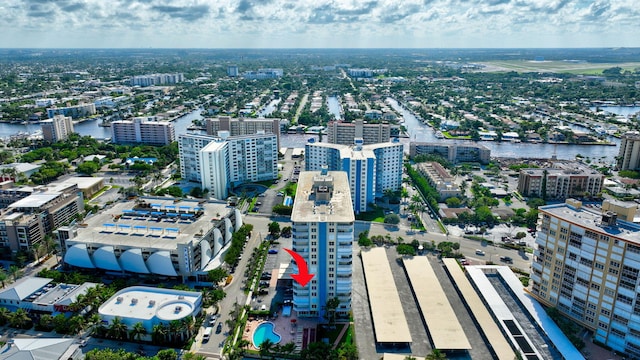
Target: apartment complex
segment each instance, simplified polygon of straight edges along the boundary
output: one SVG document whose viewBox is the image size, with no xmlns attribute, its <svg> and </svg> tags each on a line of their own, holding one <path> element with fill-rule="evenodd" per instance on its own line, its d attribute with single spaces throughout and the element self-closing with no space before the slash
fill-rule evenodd
<svg viewBox="0 0 640 360">
<path fill-rule="evenodd" d="M 229 65 L 227 68 L 227 75 L 231 77 L 237 77 L 239 74 L 239 69 L 237 65 Z"/>
<path fill-rule="evenodd" d="M 275 134 L 261 132 L 253 135 L 235 136 L 229 136 L 229 131 L 219 131 L 220 137 L 190 134 L 184 134 L 179 137 L 179 149 L 181 164 L 181 174 L 184 179 L 200 183 L 203 189 L 208 189 L 211 196 L 220 199 L 225 199 L 230 189 L 242 183 L 277 179 L 278 173 L 278 142 Z"/>
<path fill-rule="evenodd" d="M 115 121 L 111 123 L 111 127 L 112 143 L 121 144 L 141 144 L 163 146 L 175 141 L 175 130 L 173 124 L 167 121 L 157 121 L 156 117 L 137 117 L 130 120 Z"/>
<path fill-rule="evenodd" d="M 218 131 L 228 131 L 231 136 L 239 136 L 256 134 L 262 132 L 274 134 L 276 135 L 278 143 L 279 145 L 281 129 L 280 124 L 281 119 L 251 118 L 232 118 L 228 116 L 220 116 L 222 117 L 207 119 L 206 122 L 206 133 L 209 135 L 218 136 Z"/>
<path fill-rule="evenodd" d="M 132 201 L 116 203 L 110 208 L 87 219 L 75 229 L 62 228 L 58 235 L 63 253 L 63 261 L 70 266 L 99 271 L 110 271 L 161 276 L 179 277 L 184 280 L 199 281 L 207 281 L 207 267 L 211 261 L 231 239 L 233 233 L 239 229 L 242 224 L 242 218 L 239 210 L 227 206 L 226 202 L 213 201 L 181 200 L 163 197 L 143 197 Z"/>
<path fill-rule="evenodd" d="M 582 206 L 581 202 L 569 198 L 565 204 L 548 205 L 539 208 L 542 219 L 536 240 L 537 248 L 534 253 L 531 276 L 533 296 L 547 306 L 555 307 L 563 314 L 594 332 L 593 339 L 633 358 L 640 358 L 640 296 L 637 291 L 640 274 L 640 226 L 630 222 L 619 220 L 614 212 L 596 212 Z"/>
<path fill-rule="evenodd" d="M 338 298 L 340 302 L 336 312 L 337 316 L 348 316 L 351 309 L 352 275 L 352 264 L 353 260 L 352 247 L 354 236 L 354 213 L 350 206 L 351 198 L 348 180 L 344 172 L 330 172 L 325 169 L 320 171 L 308 172 L 301 172 L 291 217 L 293 232 L 293 250 L 299 253 L 308 264 L 309 273 L 315 275 L 306 286 L 294 283 L 293 307 L 300 317 L 323 317 L 326 305 L 328 299 Z M 294 273 L 298 273 L 297 264 L 294 268 Z"/>
<path fill-rule="evenodd" d="M 44 141 L 51 143 L 67 139 L 69 135 L 74 132 L 72 117 L 68 116 L 60 115 L 54 115 L 53 118 L 41 121 L 40 123 Z"/>
<path fill-rule="evenodd" d="M 83 195 L 76 184 L 66 183 L 61 183 L 33 189 L 2 190 L 3 202 L 13 201 L 7 205 L 7 209 L 0 216 L 0 247 L 5 247 L 14 252 L 31 250 L 34 245 L 40 243 L 46 235 L 61 226 L 74 220 L 78 214 L 84 211 Z"/>
<path fill-rule="evenodd" d="M 398 142 L 391 142 L 363 145 L 362 139 L 356 139 L 355 145 L 351 146 L 335 144 L 319 143 L 308 143 L 305 147 L 305 171 L 319 171 L 325 166 L 331 171 L 345 171 L 348 177 L 353 206 L 353 210 L 358 213 L 367 211 L 367 205 L 375 202 L 375 198 L 382 197 L 386 190 L 400 190 L 402 178 L 403 145 Z"/>
<path fill-rule="evenodd" d="M 424 163 L 418 163 L 416 167 L 420 173 L 424 175 L 432 187 L 436 189 L 440 197 L 440 202 L 451 197 L 461 196 L 461 188 L 454 182 L 455 178 L 440 164 L 436 162 L 426 162 Z"/>
<path fill-rule="evenodd" d="M 418 155 L 424 155 L 433 154 L 441 156 L 452 163 L 474 162 L 478 162 L 482 164 L 488 164 L 490 160 L 490 149 L 482 145 L 476 144 L 457 144 L 437 143 L 415 142 L 410 142 L 410 156 L 414 157 Z"/>
<path fill-rule="evenodd" d="M 521 195 L 528 197 L 539 197 L 547 199 L 564 199 L 572 197 L 581 197 L 586 194 L 595 195 L 601 193 L 604 180 L 604 175 L 598 171 L 577 162 L 556 162 L 549 168 L 545 168 L 521 169 L 518 182 L 518 190 Z"/>
<path fill-rule="evenodd" d="M 86 103 L 72 106 L 60 107 L 53 107 L 47 109 L 47 117 L 52 118 L 57 115 L 68 116 L 74 119 L 87 117 L 96 114 L 96 109 L 95 104 L 91 103 Z"/>
<path fill-rule="evenodd" d="M 334 144 L 351 145 L 354 143 L 354 139 L 358 138 L 363 139 L 365 145 L 378 143 L 389 142 L 391 138 L 391 129 L 392 125 L 385 123 L 369 124 L 360 119 L 353 122 L 333 121 L 328 123 L 327 128 L 328 142 Z"/>
<path fill-rule="evenodd" d="M 283 76 L 283 69 L 277 68 L 263 68 L 256 71 L 248 71 L 243 74 L 243 77 L 248 80 L 253 80 L 274 79 L 279 78 Z"/>
<path fill-rule="evenodd" d="M 158 85 L 170 85 L 180 83 L 184 81 L 184 77 L 183 73 L 172 73 L 170 74 L 167 73 L 163 74 L 156 74 L 140 75 L 132 77 L 130 82 L 131 86 L 140 86 L 142 87 Z"/>
<path fill-rule="evenodd" d="M 640 170 L 640 132 L 636 131 L 631 131 L 626 133 L 622 136 L 617 163 L 618 170 Z"/>
</svg>

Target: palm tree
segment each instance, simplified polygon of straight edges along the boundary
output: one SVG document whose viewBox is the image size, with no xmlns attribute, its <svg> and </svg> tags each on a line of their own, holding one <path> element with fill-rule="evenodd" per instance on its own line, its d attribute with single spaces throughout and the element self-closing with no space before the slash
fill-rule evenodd
<svg viewBox="0 0 640 360">
<path fill-rule="evenodd" d="M 425 360 L 445 360 L 447 359 L 446 355 L 439 350 L 437 349 L 433 349 L 432 352 L 425 357 Z"/>
<path fill-rule="evenodd" d="M 261 344 L 259 347 L 259 354 L 261 359 L 265 357 L 270 355 L 274 348 L 275 344 L 269 339 L 265 339 Z"/>
<path fill-rule="evenodd" d="M 81 315 L 76 315 L 70 318 L 68 323 L 69 325 L 68 329 L 70 334 L 77 334 L 84 328 L 85 322 L 84 317 Z"/>
<path fill-rule="evenodd" d="M 181 340 L 182 338 L 182 334 L 177 334 L 183 329 L 182 324 L 179 320 L 171 320 L 169 324 L 168 335 L 169 333 L 170 341 L 171 343 L 176 344 L 180 341 L 177 340 L 179 335 Z"/>
<path fill-rule="evenodd" d="M 30 318 L 25 310 L 20 308 L 15 312 L 12 313 L 9 318 L 9 322 L 10 326 L 15 328 L 26 329 L 30 327 L 29 325 L 32 323 L 32 319 Z"/>
<path fill-rule="evenodd" d="M 22 276 L 22 272 L 20 268 L 19 267 L 15 265 L 11 265 L 9 269 L 9 271 L 11 275 L 13 278 L 14 282 L 17 281 L 18 278 Z"/>
<path fill-rule="evenodd" d="M 0 307 L 0 325 L 5 325 L 9 320 L 11 315 L 11 311 L 4 307 Z"/>
<path fill-rule="evenodd" d="M 101 323 L 101 319 L 99 315 L 100 314 L 95 313 L 91 315 L 90 315 L 86 323 L 87 324 L 91 326 L 92 326 L 91 332 L 92 334 L 96 334 L 97 333 L 98 325 L 102 324 Z"/>
<path fill-rule="evenodd" d="M 339 306 L 340 304 L 340 300 L 336 297 L 335 297 L 328 300 L 327 301 L 324 308 L 326 312 L 325 317 L 328 321 L 329 325 L 333 325 L 335 324 L 336 316 L 336 310 Z"/>
<path fill-rule="evenodd" d="M 122 321 L 119 317 L 115 317 L 112 321 L 108 329 L 108 335 L 113 338 L 118 340 L 122 340 L 126 338 L 127 332 L 127 327 Z"/>
<path fill-rule="evenodd" d="M 5 286 L 5 282 L 8 276 L 4 268 L 5 267 L 0 266 L 0 281 L 2 284 L 2 288 L 6 287 Z"/>
<path fill-rule="evenodd" d="M 161 344 L 165 342 L 167 337 L 168 332 L 167 331 L 168 329 L 162 324 L 153 325 L 151 337 L 152 335 L 152 342 L 156 344 Z"/>
<path fill-rule="evenodd" d="M 247 347 L 251 344 L 250 341 L 249 341 L 245 339 L 241 339 L 237 342 L 237 346 L 240 350 L 241 348 L 241 353 L 244 354 L 244 351 L 245 353 Z"/>
<path fill-rule="evenodd" d="M 196 328 L 195 324 L 195 320 L 194 317 L 190 316 L 181 320 L 183 329 L 187 330 L 187 338 L 190 338 L 194 333 Z"/>
<path fill-rule="evenodd" d="M 286 355 L 288 356 L 293 354 L 296 350 L 296 344 L 293 342 L 288 342 L 280 347 L 280 351 Z"/>
<path fill-rule="evenodd" d="M 34 243 L 36 244 L 32 244 L 31 247 L 32 253 L 34 257 L 34 262 L 38 262 L 42 248 L 41 244 L 39 243 Z"/>
<path fill-rule="evenodd" d="M 142 322 L 136 322 L 133 326 L 131 330 L 129 332 L 130 338 L 131 340 L 140 341 L 142 337 L 143 336 L 147 334 L 147 332 Z"/>
<path fill-rule="evenodd" d="M 338 349 L 338 358 L 341 360 L 358 360 L 358 352 L 357 347 L 353 344 L 344 342 Z"/>
</svg>

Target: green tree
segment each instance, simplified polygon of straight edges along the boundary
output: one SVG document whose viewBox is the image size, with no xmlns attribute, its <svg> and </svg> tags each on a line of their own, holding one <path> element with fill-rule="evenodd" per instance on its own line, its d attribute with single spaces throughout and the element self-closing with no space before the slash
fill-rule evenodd
<svg viewBox="0 0 640 360">
<path fill-rule="evenodd" d="M 136 322 L 133 326 L 131 330 L 129 332 L 130 338 L 131 340 L 140 341 L 143 336 L 147 334 L 147 331 L 142 323 L 143 322 Z"/>
<path fill-rule="evenodd" d="M 459 198 L 455 197 L 450 197 L 445 200 L 445 202 L 449 208 L 456 208 L 460 207 L 462 202 L 461 201 Z"/>
<path fill-rule="evenodd" d="M 342 343 L 338 349 L 338 359 L 341 360 L 358 360 L 358 352 L 357 348 L 354 344 L 348 343 L 344 342 L 346 343 Z"/>
<path fill-rule="evenodd" d="M 260 344 L 259 349 L 259 354 L 261 359 L 267 357 L 271 354 L 274 349 L 275 344 L 269 339 L 266 339 Z"/>
<path fill-rule="evenodd" d="M 400 217 L 396 214 L 386 214 L 384 218 L 384 222 L 385 224 L 389 224 L 396 225 L 400 223 Z"/>
<path fill-rule="evenodd" d="M 425 360 L 446 360 L 446 355 L 439 350 L 437 349 L 433 349 L 432 352 L 425 357 Z"/>
<path fill-rule="evenodd" d="M 87 175 L 91 175 L 95 173 L 100 169 L 100 165 L 98 163 L 91 161 L 86 161 L 81 164 L 77 166 L 76 171 L 79 173 Z"/>
<path fill-rule="evenodd" d="M 111 322 L 109 326 L 107 334 L 110 336 L 108 337 L 118 340 L 122 340 L 126 338 L 127 334 L 127 327 L 122 321 L 119 317 L 115 317 Z"/>
<path fill-rule="evenodd" d="M 172 349 L 164 349 L 159 351 L 158 351 L 157 355 L 156 355 L 159 360 L 177 360 L 178 358 L 178 354 Z"/>
<path fill-rule="evenodd" d="M 336 311 L 340 304 L 340 302 L 339 298 L 335 297 L 332 298 L 327 300 L 324 308 L 325 312 L 324 316 L 327 320 L 329 324 L 329 325 L 333 326 L 335 324 L 336 316 Z"/>
<path fill-rule="evenodd" d="M 268 231 L 272 238 L 273 239 L 277 239 L 280 235 L 280 225 L 278 222 L 274 221 L 268 224 Z"/>
<path fill-rule="evenodd" d="M 224 279 L 229 275 L 227 271 L 220 267 L 209 271 L 207 275 L 210 282 L 216 284 L 220 282 Z"/>
</svg>

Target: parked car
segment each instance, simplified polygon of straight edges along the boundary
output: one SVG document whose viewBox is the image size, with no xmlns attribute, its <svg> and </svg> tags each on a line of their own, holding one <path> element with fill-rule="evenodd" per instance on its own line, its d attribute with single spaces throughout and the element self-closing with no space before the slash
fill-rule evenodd
<svg viewBox="0 0 640 360">
<path fill-rule="evenodd" d="M 513 263 L 513 259 L 510 257 L 506 256 L 502 256 L 501 255 L 500 260 L 507 263 Z"/>
<path fill-rule="evenodd" d="M 218 326 L 216 328 L 216 334 L 218 334 L 222 332 L 223 325 L 222 323 L 218 323 Z"/>
<path fill-rule="evenodd" d="M 211 326 L 212 328 L 213 324 L 214 326 L 217 320 L 217 316 L 216 315 L 212 315 L 209 320 L 209 326 Z"/>
</svg>

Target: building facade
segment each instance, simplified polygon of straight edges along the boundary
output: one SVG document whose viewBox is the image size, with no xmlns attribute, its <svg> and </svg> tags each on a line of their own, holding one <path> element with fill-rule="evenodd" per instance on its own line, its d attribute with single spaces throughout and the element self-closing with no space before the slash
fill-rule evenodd
<svg viewBox="0 0 640 360">
<path fill-rule="evenodd" d="M 353 260 L 352 245 L 354 237 L 354 213 L 350 206 L 351 198 L 347 176 L 344 172 L 331 172 L 324 170 L 317 172 L 301 172 L 291 217 L 293 232 L 293 250 L 298 252 L 308 264 L 309 273 L 315 275 L 306 286 L 294 283 L 293 307 L 300 317 L 323 317 L 328 299 L 336 298 L 340 301 L 335 315 L 347 317 L 351 309 L 352 275 L 352 264 Z M 298 273 L 298 269 L 294 269 L 294 273 Z"/>
<path fill-rule="evenodd" d="M 572 197 L 581 197 L 586 194 L 595 195 L 601 193 L 605 176 L 598 171 L 576 162 L 556 162 L 549 168 L 522 169 L 519 175 L 518 186 L 518 190 L 521 195 L 528 197 L 539 197 L 547 199 L 559 199 L 563 200 Z"/>
<path fill-rule="evenodd" d="M 239 74 L 239 69 L 237 65 L 229 65 L 227 68 L 227 75 L 231 77 L 237 77 Z"/>
<path fill-rule="evenodd" d="M 426 162 L 422 163 L 418 163 L 416 166 L 419 172 L 423 174 L 430 184 L 438 193 L 441 201 L 451 197 L 456 197 L 461 195 L 460 187 L 455 182 L 455 178 L 440 164 L 436 162 Z"/>
<path fill-rule="evenodd" d="M 640 132 L 634 131 L 625 133 L 622 137 L 617 161 L 618 170 L 640 170 Z"/>
<path fill-rule="evenodd" d="M 52 118 L 57 115 L 67 116 L 75 119 L 87 117 L 96 114 L 96 109 L 95 104 L 91 103 L 81 104 L 73 106 L 47 108 L 47 114 L 48 118 Z"/>
<path fill-rule="evenodd" d="M 131 86 L 140 86 L 142 87 L 158 85 L 170 85 L 180 83 L 184 81 L 184 77 L 183 73 L 173 73 L 169 74 L 168 73 L 164 74 L 156 74 L 140 75 L 132 77 L 130 82 Z"/>
<path fill-rule="evenodd" d="M 143 144 L 161 146 L 168 145 L 175 140 L 175 131 L 173 123 L 166 121 L 158 121 L 153 117 L 137 117 L 132 120 L 127 120 L 115 121 L 111 123 L 111 127 L 112 143 L 121 144 Z"/>
<path fill-rule="evenodd" d="M 432 154 L 439 155 L 446 159 L 451 163 L 474 162 L 478 162 L 482 164 L 488 164 L 490 161 L 490 149 L 482 145 L 476 144 L 456 144 L 436 143 L 414 142 L 410 142 L 410 156 L 414 157 L 418 155 L 423 155 Z"/>
<path fill-rule="evenodd" d="M 59 115 L 55 115 L 53 118 L 41 121 L 41 128 L 43 135 L 44 141 L 51 143 L 67 139 L 69 135 L 73 133 L 74 129 L 72 119 L 70 116 Z"/>
<path fill-rule="evenodd" d="M 201 202 L 194 200 L 180 200 L 163 197 L 142 197 L 134 201 L 120 202 L 107 210 L 99 213 L 79 224 L 75 229 L 63 228 L 58 230 L 58 237 L 63 254 L 63 261 L 69 266 L 94 270 L 98 272 L 111 272 L 180 278 L 184 281 L 208 281 L 207 273 L 214 257 L 219 256 L 223 247 L 231 241 L 232 234 L 242 226 L 242 218 L 239 210 L 227 206 L 226 202 L 215 201 Z"/>
<path fill-rule="evenodd" d="M 354 139 L 358 138 L 363 139 L 365 145 L 379 143 L 389 142 L 391 138 L 391 131 L 392 125 L 385 123 L 369 124 L 360 119 L 350 123 L 339 121 L 332 121 L 328 123 L 327 128 L 328 142 L 334 144 L 352 145 L 354 143 Z"/>
<path fill-rule="evenodd" d="M 305 147 L 305 171 L 318 171 L 326 166 L 330 171 L 345 171 L 348 177 L 351 191 L 353 208 L 356 213 L 365 212 L 368 204 L 375 203 L 375 199 L 384 196 L 386 190 L 395 191 L 401 189 L 402 179 L 403 145 L 397 142 L 380 143 L 364 145 L 362 139 L 356 139 L 355 145 L 351 146 L 322 143 L 308 143 Z"/>
<path fill-rule="evenodd" d="M 220 199 L 225 199 L 232 188 L 243 183 L 263 181 L 277 179 L 278 173 L 278 146 L 276 134 L 260 132 L 252 135 L 236 136 L 228 136 L 228 131 L 220 131 L 221 137 L 187 134 L 179 136 L 179 146 L 182 177 L 191 181 L 200 183 L 203 189 L 208 189 L 211 196 Z"/>
<path fill-rule="evenodd" d="M 533 296 L 545 305 L 555 307 L 564 315 L 594 332 L 594 339 L 616 351 L 624 353 L 633 358 L 640 358 L 640 298 L 638 294 L 640 271 L 640 225 L 617 219 L 617 214 L 612 212 L 596 212 L 582 206 L 581 202 L 570 199 L 566 203 L 540 207 L 541 223 L 536 240 L 537 248 L 534 253 L 531 276 Z"/>
<path fill-rule="evenodd" d="M 260 118 L 255 119 L 251 118 L 232 118 L 228 116 L 222 116 L 217 118 L 211 118 L 206 120 L 206 131 L 208 135 L 218 136 L 220 131 L 228 131 L 231 136 L 237 136 L 257 134 L 261 132 L 275 134 L 279 145 L 281 130 L 280 123 L 282 119 Z"/>
</svg>

